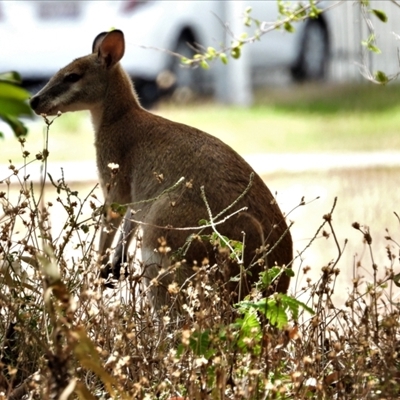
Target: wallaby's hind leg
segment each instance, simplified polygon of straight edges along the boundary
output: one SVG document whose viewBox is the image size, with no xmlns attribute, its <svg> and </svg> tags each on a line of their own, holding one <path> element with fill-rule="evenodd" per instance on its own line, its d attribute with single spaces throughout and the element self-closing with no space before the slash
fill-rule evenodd
<svg viewBox="0 0 400 400">
<path fill-rule="evenodd" d="M 109 213 L 103 216 L 102 221 L 99 244 L 99 263 L 102 267 L 100 274 L 101 277 L 107 280 L 111 272 L 111 267 L 109 261 L 109 256 L 116 233 L 120 225 L 122 220 L 122 216 Z"/>
<path fill-rule="evenodd" d="M 127 262 L 127 254 L 129 246 L 131 242 L 137 231 L 137 224 L 131 220 L 132 213 L 129 207 L 123 219 L 122 229 L 115 252 L 112 259 L 111 268 L 111 272 L 114 278 L 118 280 L 121 274 L 121 268 L 123 264 Z M 125 270 L 125 276 L 129 275 Z"/>
<path fill-rule="evenodd" d="M 161 255 L 157 250 L 150 246 L 147 246 L 144 240 L 141 251 L 142 253 L 142 269 L 145 289 L 148 297 L 154 309 L 159 310 L 165 305 L 171 306 L 171 295 L 170 290 L 172 290 L 172 295 L 176 296 L 175 289 L 180 290 L 183 286 L 187 284 L 190 278 L 194 273 L 192 268 L 187 263 L 183 262 L 171 263 L 170 257 L 166 255 Z M 173 282 L 176 282 L 178 286 L 170 287 Z M 175 306 L 179 308 L 179 304 L 175 304 Z"/>
</svg>

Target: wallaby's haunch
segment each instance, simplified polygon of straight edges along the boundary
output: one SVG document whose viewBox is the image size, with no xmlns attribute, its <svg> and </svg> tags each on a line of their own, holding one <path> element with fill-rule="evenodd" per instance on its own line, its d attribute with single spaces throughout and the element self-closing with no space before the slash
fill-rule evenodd
<svg viewBox="0 0 400 400">
<path fill-rule="evenodd" d="M 258 279 L 258 273 L 266 267 L 288 265 L 292 259 L 292 240 L 283 216 L 269 190 L 262 180 L 236 152 L 215 137 L 191 127 L 151 114 L 140 106 L 130 79 L 119 63 L 124 54 L 124 37 L 121 31 L 115 30 L 108 33 L 101 33 L 95 38 L 91 54 L 77 59 L 59 71 L 29 103 L 37 114 L 55 115 L 59 112 L 90 110 L 95 132 L 95 143 L 99 176 L 106 204 L 129 205 L 124 224 L 123 242 L 128 243 L 138 225 L 128 218 L 142 222 L 142 241 L 141 248 L 144 272 L 147 283 L 158 275 L 161 269 L 168 271 L 159 278 L 159 285 L 152 285 L 149 292 L 153 305 L 157 308 L 168 302 L 168 284 L 175 280 L 182 285 L 193 273 L 193 265 L 212 264 L 218 263 L 219 275 L 235 300 L 249 293 L 250 284 Z M 244 242 L 243 270 L 241 274 L 239 264 L 216 244 L 195 239 L 184 246 L 190 234 L 200 232 L 174 229 L 188 227 L 197 227 L 201 219 L 210 220 L 209 210 L 215 216 L 239 199 L 219 220 L 239 209 L 246 208 L 215 227 L 219 233 L 229 239 Z M 119 243 L 111 266 L 105 251 L 111 247 L 115 233 L 124 218 L 110 211 L 105 214 L 99 249 L 104 266 L 102 276 L 106 278 L 111 273 L 118 279 L 125 246 Z M 286 292 L 289 285 L 289 278 L 284 272 L 272 290 Z M 175 269 L 170 267 L 178 258 L 176 250 L 185 249 Z M 157 251 L 161 241 L 170 248 L 172 252 Z M 168 192 L 181 177 L 185 178 L 185 183 Z M 111 163 L 118 165 L 117 173 L 110 168 Z M 240 274 L 241 280 L 229 280 Z M 200 194 L 203 186 L 206 200 Z M 211 227 L 201 233 L 212 233 Z M 253 181 L 246 193 L 253 173 Z"/>
</svg>

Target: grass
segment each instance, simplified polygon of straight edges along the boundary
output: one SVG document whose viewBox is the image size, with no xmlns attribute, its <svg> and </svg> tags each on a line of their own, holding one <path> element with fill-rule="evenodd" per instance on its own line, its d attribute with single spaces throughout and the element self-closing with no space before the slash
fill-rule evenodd
<svg viewBox="0 0 400 400">
<path fill-rule="evenodd" d="M 313 171 L 294 174 L 270 174 L 262 176 L 267 185 L 276 192 L 279 206 L 287 213 L 298 204 L 303 197 L 308 204 L 295 210 L 288 218 L 295 222 L 291 230 L 294 241 L 295 255 L 303 249 L 323 221 L 323 216 L 328 214 L 336 196 L 337 202 L 333 218 L 337 239 L 341 246 L 347 241 L 341 260 L 337 266 L 342 271 L 337 279 L 340 289 L 332 296 L 336 306 L 343 306 L 346 299 L 344 293 L 350 290 L 354 263 L 359 260 L 361 267 L 359 273 L 368 280 L 372 275 L 367 271 L 371 262 L 362 237 L 352 227 L 352 223 L 356 222 L 370 229 L 372 240 L 371 248 L 374 253 L 375 263 L 381 267 L 378 272 L 381 277 L 384 272 L 383 266 L 388 264 L 386 248 L 388 241 L 384 238 L 388 235 L 386 228 L 394 236 L 398 231 L 398 221 L 393 212 L 399 213 L 398 196 L 397 189 L 400 185 L 399 168 L 384 168 L 368 169 L 357 169 L 329 171 Z M 334 260 L 337 249 L 332 237 L 320 236 L 302 256 L 302 267 L 311 266 L 308 276 L 316 280 L 321 272 L 321 268 L 330 260 Z M 296 287 L 296 282 L 292 280 L 291 290 L 296 293 L 304 282 Z M 301 276 L 301 266 L 299 262 L 295 266 L 296 276 Z"/>
<path fill-rule="evenodd" d="M 395 149 L 400 149 L 400 136 L 397 131 L 400 124 L 400 87 L 396 85 L 383 87 L 365 84 L 357 86 L 302 86 L 274 89 L 257 93 L 255 106 L 249 109 L 211 105 L 194 106 L 184 108 L 169 104 L 159 108 L 160 114 L 200 128 L 217 136 L 243 154 L 266 152 L 321 152 L 365 151 Z"/>
<path fill-rule="evenodd" d="M 93 247 L 98 226 L 99 213 L 93 211 L 103 203 L 88 195 L 91 188 L 74 185 L 69 189 L 60 181 L 58 189 L 46 187 L 44 193 L 20 175 L 12 175 L 0 184 L 0 201 L 4 214 L 0 216 L 0 312 L 0 399 L 16 399 L 25 396 L 33 399 L 70 398 L 91 399 L 95 398 L 180 400 L 187 399 L 217 400 L 296 399 L 395 399 L 400 395 L 398 340 L 400 330 L 398 302 L 393 281 L 389 277 L 399 270 L 399 222 L 391 212 L 398 207 L 397 189 L 400 183 L 398 170 L 386 169 L 268 175 L 263 177 L 269 186 L 278 192 L 278 201 L 286 213 L 298 204 L 303 196 L 308 204 L 298 208 L 288 217 L 295 221 L 292 231 L 296 253 L 302 251 L 311 241 L 311 247 L 295 261 L 291 292 L 315 311 L 314 316 L 300 308 L 299 313 L 289 313 L 296 308 L 295 298 L 270 297 L 267 309 L 263 307 L 257 289 L 240 310 L 231 308 L 221 282 L 208 267 L 197 268 L 193 285 L 179 290 L 185 297 L 186 306 L 178 317 L 167 307 L 156 315 L 149 307 L 139 274 L 134 272 L 115 290 L 103 290 L 97 279 L 98 272 L 97 255 Z M 366 244 L 365 235 L 350 226 L 356 220 L 366 232 L 365 224 L 371 226 L 372 243 Z M 272 326 L 271 317 L 277 315 L 284 325 Z M 329 215 L 335 195 L 339 198 L 333 214 Z M 393 241 L 384 240 L 386 226 Z M 324 222 L 324 229 L 313 239 L 316 230 Z M 45 197 L 41 205 L 36 204 L 42 193 Z"/>
<path fill-rule="evenodd" d="M 369 83 L 355 86 L 331 86 L 325 85 L 296 87 L 273 89 L 256 93 L 255 105 L 249 109 L 220 105 L 206 101 L 196 102 L 186 105 L 162 102 L 153 111 L 167 118 L 197 127 L 222 139 L 241 154 L 262 153 L 305 152 L 328 152 L 400 150 L 400 85 L 376 86 Z M 94 160 L 93 133 L 88 113 L 72 113 L 64 115 L 55 122 L 52 128 L 49 140 L 51 149 L 50 161 L 77 160 Z M 41 119 L 28 123 L 31 128 L 28 138 L 29 146 L 40 151 L 43 147 L 43 124 Z M 2 160 L 11 159 L 15 162 L 20 159 L 20 151 L 18 142 L 10 135 L 3 140 L 1 152 Z"/>
</svg>

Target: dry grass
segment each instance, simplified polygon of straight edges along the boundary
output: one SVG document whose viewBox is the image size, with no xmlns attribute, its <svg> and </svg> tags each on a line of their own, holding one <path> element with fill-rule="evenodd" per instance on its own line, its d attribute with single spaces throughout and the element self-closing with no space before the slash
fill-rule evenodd
<svg viewBox="0 0 400 400">
<path fill-rule="evenodd" d="M 132 270 L 128 279 L 116 290 L 103 290 L 97 278 L 98 268 L 93 244 L 99 224 L 98 209 L 103 204 L 94 192 L 68 187 L 62 179 L 56 184 L 56 194 L 44 193 L 41 187 L 33 187 L 23 173 L 10 170 L 10 175 L 0 186 L 4 214 L 0 218 L 0 314 L 0 398 L 17 399 L 24 395 L 36 399 L 64 398 L 163 399 L 309 399 L 380 399 L 399 398 L 399 308 L 394 296 L 400 253 L 398 232 L 400 222 L 392 213 L 396 206 L 397 171 L 381 170 L 352 175 L 352 171 L 315 177 L 308 174 L 291 178 L 302 184 L 292 187 L 284 177 L 268 178 L 268 184 L 278 190 L 278 198 L 286 212 L 299 203 L 302 196 L 311 201 L 318 189 L 310 190 L 310 182 L 326 191 L 321 200 L 297 208 L 290 218 L 307 231 L 294 231 L 297 251 L 301 251 L 311 244 L 308 253 L 320 245 L 320 257 L 305 260 L 306 252 L 295 261 L 296 276 L 292 287 L 297 290 L 292 299 L 280 296 L 262 299 L 259 288 L 254 289 L 253 296 L 236 308 L 232 308 L 221 283 L 215 277 L 213 268 L 206 266 L 196 271 L 197 278 L 186 289 L 171 288 L 171 293 L 185 296 L 186 304 L 178 316 L 167 307 L 156 315 L 148 306 L 138 270 Z M 365 258 L 348 261 L 343 255 L 345 244 L 341 226 L 350 226 L 354 221 L 370 224 L 373 238 L 386 236 L 375 249 L 367 228 L 355 225 L 351 232 Z M 354 215 L 343 214 L 340 198 L 334 210 L 334 190 L 344 186 L 343 193 L 354 201 Z M 358 196 L 367 201 L 375 199 L 380 215 L 367 206 L 360 214 Z M 388 222 L 395 228 L 389 233 L 374 233 L 374 228 Z M 293 299 L 298 298 L 314 310 L 314 316 Z M 328 179 L 337 183 L 329 193 L 324 183 Z M 387 182 L 386 188 L 375 188 L 378 181 Z M 310 278 L 309 266 L 320 273 Z M 50 229 L 50 215 L 56 223 Z M 380 221 L 383 214 L 393 216 Z"/>
</svg>

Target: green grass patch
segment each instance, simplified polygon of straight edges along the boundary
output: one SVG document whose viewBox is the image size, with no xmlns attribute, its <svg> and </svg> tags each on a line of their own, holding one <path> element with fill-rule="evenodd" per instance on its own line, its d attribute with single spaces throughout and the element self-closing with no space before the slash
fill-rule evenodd
<svg viewBox="0 0 400 400">
<path fill-rule="evenodd" d="M 197 101 L 186 105 L 163 102 L 152 111 L 173 120 L 194 126 L 218 137 L 242 154 L 261 153 L 372 151 L 400 150 L 400 85 L 377 86 L 368 84 L 353 86 L 308 85 L 266 90 L 256 93 L 254 106 L 249 108 L 219 105 L 209 101 Z M 49 139 L 50 159 L 55 161 L 72 160 L 89 160 L 94 158 L 94 136 L 88 113 L 72 113 L 61 116 L 52 126 Z M 42 150 L 44 124 L 39 118 L 29 124 L 28 149 L 31 153 Z M 12 159 L 13 161 L 21 159 L 20 146 L 10 134 L 2 143 L 3 160 Z"/>
<path fill-rule="evenodd" d="M 354 86 L 302 86 L 265 91 L 256 94 L 256 101 L 254 106 L 248 109 L 235 107 L 217 106 L 213 103 L 194 105 L 188 107 L 166 104 L 159 108 L 159 113 L 173 119 L 198 127 L 219 137 L 243 154 L 265 152 L 328 152 L 393 150 L 400 149 L 400 136 L 398 132 L 400 124 L 400 85 L 383 86 L 366 85 Z"/>
</svg>

